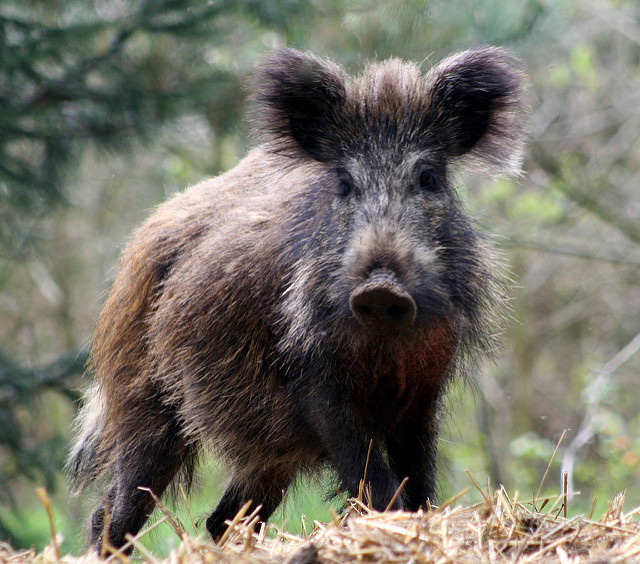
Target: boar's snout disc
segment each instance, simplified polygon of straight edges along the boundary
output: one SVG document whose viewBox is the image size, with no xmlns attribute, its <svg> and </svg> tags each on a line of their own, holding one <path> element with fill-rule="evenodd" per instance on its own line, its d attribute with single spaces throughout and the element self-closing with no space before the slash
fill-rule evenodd
<svg viewBox="0 0 640 564">
<path fill-rule="evenodd" d="M 350 295 L 350 307 L 355 319 L 367 330 L 378 335 L 391 335 L 403 332 L 413 327 L 416 319 L 416 303 L 404 287 L 389 272 L 374 273 L 363 283 L 355 288 Z"/>
</svg>

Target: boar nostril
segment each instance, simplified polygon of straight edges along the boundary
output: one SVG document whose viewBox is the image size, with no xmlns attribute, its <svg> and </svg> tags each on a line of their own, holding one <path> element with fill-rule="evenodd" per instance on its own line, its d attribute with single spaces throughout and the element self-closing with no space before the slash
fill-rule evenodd
<svg viewBox="0 0 640 564">
<path fill-rule="evenodd" d="M 401 305 L 394 304 L 387 308 L 387 314 L 392 318 L 400 319 L 404 318 L 407 314 L 407 309 Z"/>
<path fill-rule="evenodd" d="M 416 306 L 414 301 L 402 285 L 397 282 L 386 279 L 377 281 L 375 278 L 358 287 L 351 293 L 350 300 L 351 311 L 358 322 L 369 331 L 380 334 L 392 334 L 406 330 L 413 326 L 416 315 Z"/>
<path fill-rule="evenodd" d="M 357 316 L 366 317 L 372 316 L 374 314 L 374 310 L 370 307 L 365 305 L 358 304 L 354 304 L 354 312 Z"/>
</svg>

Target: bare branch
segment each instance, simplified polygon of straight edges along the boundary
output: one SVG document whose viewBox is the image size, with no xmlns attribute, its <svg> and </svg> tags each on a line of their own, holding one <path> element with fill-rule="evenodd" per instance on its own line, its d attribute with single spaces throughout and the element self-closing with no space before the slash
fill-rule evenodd
<svg viewBox="0 0 640 564">
<path fill-rule="evenodd" d="M 605 254 L 596 251 L 577 248 L 555 243 L 551 244 L 547 242 L 526 239 L 515 236 L 509 236 L 506 240 L 501 242 L 502 247 L 516 248 L 532 250 L 545 253 L 555 254 L 563 256 L 626 266 L 636 266 L 640 267 L 640 258 L 636 259 L 632 259 L 621 257 L 611 256 L 611 252 Z"/>
<path fill-rule="evenodd" d="M 604 365 L 590 385 L 586 388 L 587 404 L 584 416 L 580 424 L 578 431 L 566 449 L 562 461 L 561 476 L 567 475 L 567 490 L 569 494 L 574 493 L 573 480 L 573 475 L 576 457 L 579 451 L 595 434 L 595 422 L 604 391 L 612 376 L 618 368 L 640 350 L 640 331 L 630 342 Z"/>
</svg>

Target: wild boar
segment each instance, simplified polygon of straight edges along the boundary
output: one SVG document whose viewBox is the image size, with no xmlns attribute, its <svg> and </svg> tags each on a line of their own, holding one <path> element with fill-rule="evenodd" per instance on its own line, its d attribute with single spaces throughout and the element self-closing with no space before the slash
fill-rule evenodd
<svg viewBox="0 0 640 564">
<path fill-rule="evenodd" d="M 523 73 L 517 60 L 501 48 L 485 47 L 452 55 L 425 74 L 414 64 L 393 60 L 368 65 L 356 79 L 329 61 L 295 50 L 278 50 L 263 63 L 253 84 L 253 113 L 260 142 L 235 169 L 190 188 L 166 202 L 134 233 L 98 322 L 90 363 L 96 378 L 79 418 L 79 436 L 68 463 L 74 487 L 80 489 L 104 473 L 113 480 L 92 518 L 90 541 L 99 548 L 104 533 L 111 546 L 123 547 L 126 533 L 136 534 L 155 506 L 147 487 L 160 497 L 182 469 L 190 476 L 197 453 L 208 445 L 230 465 L 230 482 L 205 527 L 216 540 L 224 533 L 227 521 L 250 499 L 264 521 L 272 514 L 297 474 L 331 466 L 344 492 L 356 496 L 362 477 L 370 487 L 373 508 L 385 510 L 405 477 L 409 480 L 391 507 L 415 510 L 436 498 L 436 447 L 443 394 L 449 382 L 495 346 L 496 316 L 504 302 L 491 248 L 466 212 L 451 178 L 453 170 L 465 164 L 485 173 L 517 173 L 524 137 Z M 110 517 L 105 528 L 105 506 Z"/>
</svg>

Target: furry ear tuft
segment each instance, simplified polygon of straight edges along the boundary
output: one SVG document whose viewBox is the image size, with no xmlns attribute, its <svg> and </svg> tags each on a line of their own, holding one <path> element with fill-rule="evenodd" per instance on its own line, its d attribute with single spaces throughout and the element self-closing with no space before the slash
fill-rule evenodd
<svg viewBox="0 0 640 564">
<path fill-rule="evenodd" d="M 332 63 L 319 59 L 312 55 L 291 49 L 275 51 L 263 64 L 254 81 L 254 113 L 258 132 L 264 132 L 277 149 L 296 152 L 302 151 L 316 160 L 325 162 L 339 157 L 340 145 L 339 140 L 342 121 L 341 113 L 346 101 L 346 76 L 340 67 Z"/>
<path fill-rule="evenodd" d="M 425 75 L 431 90 L 430 108 L 427 114 L 427 137 L 430 143 L 439 144 L 444 152 L 454 158 L 460 157 L 472 168 L 495 173 L 517 174 L 520 169 L 525 134 L 526 108 L 524 101 L 524 75 L 517 60 L 503 48 L 488 47 L 459 53 L 444 60 Z"/>
</svg>

